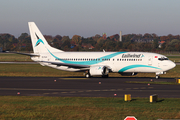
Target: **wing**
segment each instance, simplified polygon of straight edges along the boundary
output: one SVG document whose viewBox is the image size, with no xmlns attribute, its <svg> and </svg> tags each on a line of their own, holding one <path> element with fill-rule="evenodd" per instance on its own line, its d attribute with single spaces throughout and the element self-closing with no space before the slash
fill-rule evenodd
<svg viewBox="0 0 180 120">
<path fill-rule="evenodd" d="M 73 68 L 80 69 L 82 68 L 87 69 L 85 68 L 89 69 L 91 67 L 89 65 L 85 65 L 75 64 L 71 64 L 65 63 L 55 62 L 41 61 L 42 62 L 48 63 L 59 66 L 68 66 L 69 68 Z"/>
</svg>

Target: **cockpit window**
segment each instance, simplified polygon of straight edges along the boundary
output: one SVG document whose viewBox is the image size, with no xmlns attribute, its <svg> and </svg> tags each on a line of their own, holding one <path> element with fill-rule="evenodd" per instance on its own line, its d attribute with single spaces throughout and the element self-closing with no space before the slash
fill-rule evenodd
<svg viewBox="0 0 180 120">
<path fill-rule="evenodd" d="M 161 61 L 166 60 L 170 60 L 168 58 L 162 57 L 157 59 Z"/>
</svg>

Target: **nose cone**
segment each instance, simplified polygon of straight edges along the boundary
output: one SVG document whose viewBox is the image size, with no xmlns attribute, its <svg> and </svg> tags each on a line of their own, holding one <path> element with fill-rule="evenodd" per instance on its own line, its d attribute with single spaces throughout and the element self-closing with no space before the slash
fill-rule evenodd
<svg viewBox="0 0 180 120">
<path fill-rule="evenodd" d="M 175 67 L 177 65 L 175 63 L 171 61 L 169 64 L 170 68 L 171 69 Z"/>
<path fill-rule="evenodd" d="M 172 69 L 177 65 L 175 63 L 169 60 L 168 61 L 164 61 L 164 63 L 163 63 L 161 68 L 163 71 L 167 71 Z"/>
</svg>

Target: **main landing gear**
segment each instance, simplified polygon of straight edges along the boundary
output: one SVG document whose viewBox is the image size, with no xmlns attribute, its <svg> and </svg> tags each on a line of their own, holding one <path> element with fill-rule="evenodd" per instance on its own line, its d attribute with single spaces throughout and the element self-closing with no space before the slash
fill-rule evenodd
<svg viewBox="0 0 180 120">
<path fill-rule="evenodd" d="M 86 78 L 91 78 L 92 77 L 89 72 L 86 72 L 85 75 Z M 102 75 L 102 78 L 108 78 L 109 77 L 108 74 L 106 75 Z"/>
<path fill-rule="evenodd" d="M 89 73 L 85 73 L 85 77 L 87 78 L 91 78 L 91 75 Z"/>
</svg>

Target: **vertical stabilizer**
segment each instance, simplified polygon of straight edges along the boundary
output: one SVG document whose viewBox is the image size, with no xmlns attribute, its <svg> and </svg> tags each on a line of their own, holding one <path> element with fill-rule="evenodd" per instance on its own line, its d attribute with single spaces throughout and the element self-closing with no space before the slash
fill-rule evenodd
<svg viewBox="0 0 180 120">
<path fill-rule="evenodd" d="M 57 50 L 59 49 L 54 48 L 49 45 L 44 37 L 34 22 L 28 22 L 30 32 L 32 44 L 33 50 L 35 54 L 47 53 L 52 52 L 64 52 L 61 50 Z"/>
</svg>

